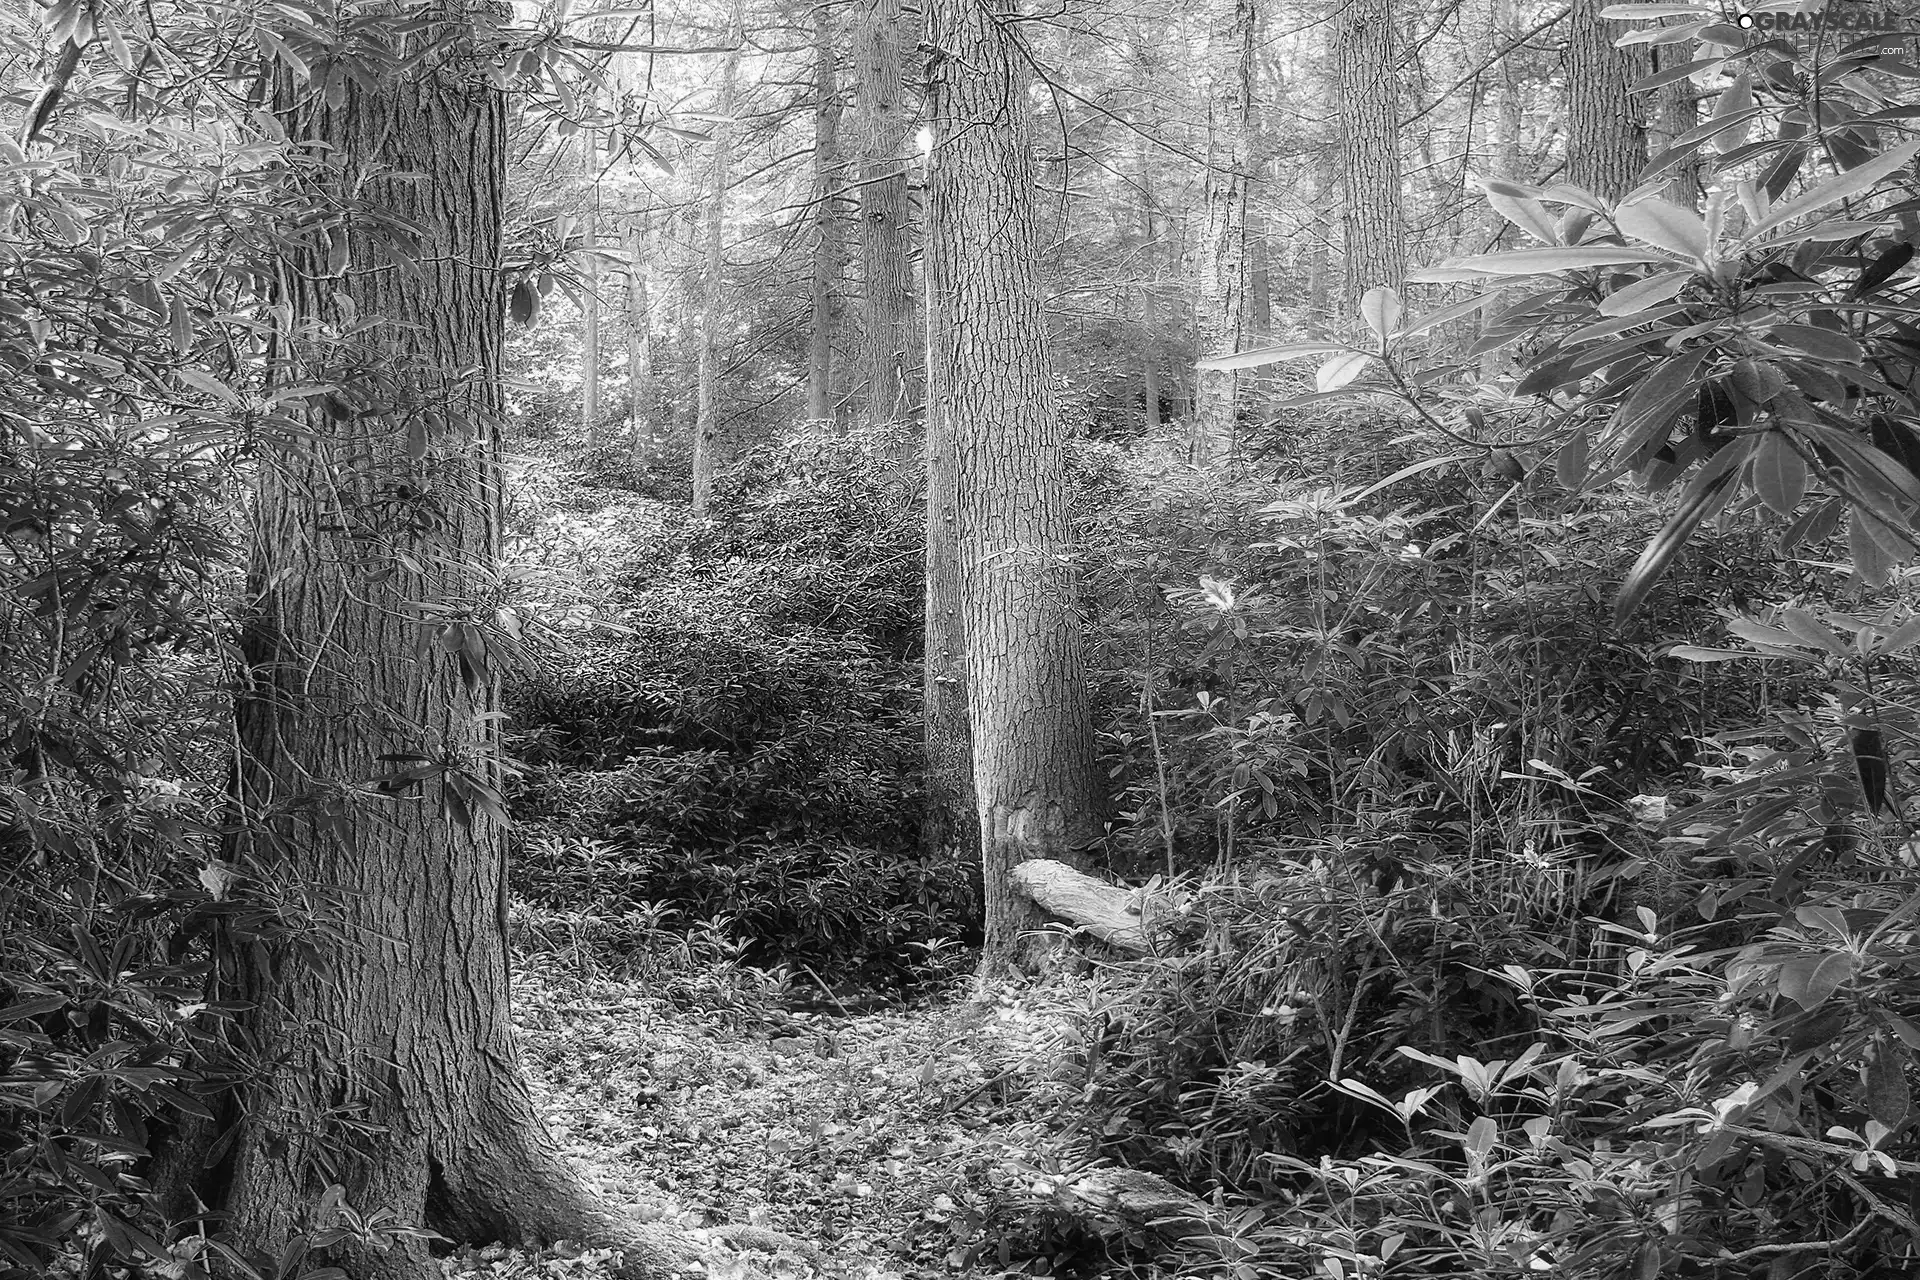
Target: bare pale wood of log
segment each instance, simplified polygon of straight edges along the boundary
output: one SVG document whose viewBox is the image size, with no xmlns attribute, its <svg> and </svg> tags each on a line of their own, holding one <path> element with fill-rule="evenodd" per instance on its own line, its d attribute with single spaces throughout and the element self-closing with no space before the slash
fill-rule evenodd
<svg viewBox="0 0 1920 1280">
<path fill-rule="evenodd" d="M 1011 871 L 1014 889 L 1048 914 L 1083 928 L 1095 938 L 1114 947 L 1144 954 L 1150 950 L 1144 931 L 1138 895 L 1127 888 L 1110 885 L 1056 860 L 1038 859 L 1021 862 Z"/>
<path fill-rule="evenodd" d="M 1101 1235 L 1110 1236 L 1146 1229 L 1173 1240 L 1212 1234 L 1212 1210 L 1208 1204 L 1159 1176 L 1126 1168 L 1107 1167 L 1088 1170 L 1062 1183 L 1054 1192 L 1055 1205 Z"/>
</svg>

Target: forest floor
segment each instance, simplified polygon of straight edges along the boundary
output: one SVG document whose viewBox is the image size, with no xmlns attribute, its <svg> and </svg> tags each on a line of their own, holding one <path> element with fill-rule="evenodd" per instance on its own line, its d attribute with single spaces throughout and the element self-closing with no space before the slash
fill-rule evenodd
<svg viewBox="0 0 1920 1280">
<path fill-rule="evenodd" d="M 1024 1169 L 1047 1139 L 1018 1080 L 1054 1039 L 1038 1017 L 1013 1000 L 928 1002 L 861 1013 L 799 1012 L 761 1001 L 729 1001 L 724 985 L 567 977 L 545 966 L 515 974 L 515 1016 L 536 1096 L 556 1136 L 610 1200 L 645 1218 L 695 1227 L 737 1222 L 765 1226 L 816 1246 L 824 1256 L 815 1268 L 793 1257 L 763 1261 L 777 1277 L 900 1280 L 1008 1275 L 1004 1214 L 995 1212 L 995 1185 Z M 593 1280 L 605 1257 L 562 1245 L 537 1258 L 495 1247 L 449 1260 L 449 1272 L 503 1277 L 570 1276 Z"/>
</svg>

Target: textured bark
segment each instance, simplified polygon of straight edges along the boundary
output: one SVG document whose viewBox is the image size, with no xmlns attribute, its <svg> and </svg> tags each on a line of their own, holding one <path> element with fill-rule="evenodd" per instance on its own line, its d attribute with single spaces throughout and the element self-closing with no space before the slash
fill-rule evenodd
<svg viewBox="0 0 1920 1280">
<path fill-rule="evenodd" d="M 1254 0 L 1216 0 L 1208 41 L 1209 106 L 1208 165 L 1205 188 L 1206 228 L 1197 318 L 1199 331 L 1197 349 L 1209 355 L 1230 354 L 1242 346 L 1246 289 L 1246 232 L 1248 139 L 1255 18 Z M 1210 369 L 1197 372 L 1190 454 L 1199 462 L 1228 447 L 1233 436 L 1240 378 L 1237 371 Z"/>
<path fill-rule="evenodd" d="M 857 170 L 862 278 L 861 399 L 864 420 L 875 425 L 915 417 L 923 398 L 922 344 L 914 313 L 914 289 L 909 240 L 911 212 L 908 180 L 909 120 L 902 99 L 901 43 L 904 18 L 899 0 L 856 0 L 854 11 L 854 101 L 858 125 Z"/>
<path fill-rule="evenodd" d="M 1606 0 L 1572 0 L 1564 62 L 1566 81 L 1566 168 L 1568 181 L 1608 200 L 1616 200 L 1633 188 L 1648 158 L 1643 101 L 1628 87 L 1651 70 L 1644 45 L 1619 50 L 1611 42 L 1624 28 L 1599 16 Z"/>
<path fill-rule="evenodd" d="M 627 292 L 626 335 L 629 385 L 631 445 L 633 457 L 637 462 L 651 452 L 656 443 L 653 422 L 655 384 L 652 357 L 652 318 L 648 271 L 646 217 L 644 213 L 629 229 L 627 240 L 628 265 L 626 270 Z"/>
<path fill-rule="evenodd" d="M 836 57 L 831 9 L 823 4 L 815 8 L 815 124 L 813 168 L 811 312 L 806 413 L 809 420 L 822 423 L 835 421 L 833 352 L 840 319 L 839 289 L 844 271 L 844 255 L 837 207 L 842 176 L 839 137 L 842 105 L 836 78 Z"/>
<path fill-rule="evenodd" d="M 1347 318 L 1356 315 L 1361 297 L 1374 286 L 1404 287 L 1406 246 L 1402 165 L 1399 148 L 1398 42 L 1390 0 L 1347 0 L 1334 14 L 1334 38 L 1341 130 L 1341 174 L 1345 188 L 1343 208 L 1345 243 L 1345 307 Z"/>
<path fill-rule="evenodd" d="M 1648 148 L 1655 156 L 1673 147 L 1677 138 L 1696 127 L 1699 122 L 1697 91 L 1691 78 L 1683 78 L 1654 90 L 1648 133 Z M 1684 208 L 1697 208 L 1702 196 L 1702 167 L 1700 149 L 1690 146 L 1670 172 L 1665 198 Z M 1662 70 L 1688 62 L 1691 47 L 1683 43 L 1648 47 L 1652 70 Z M 1672 25 L 1677 19 L 1667 19 L 1665 24 Z"/>
<path fill-rule="evenodd" d="M 578 135 L 581 152 L 583 178 L 589 185 L 583 214 L 581 244 L 584 261 L 585 296 L 583 306 L 582 395 L 582 414 L 589 450 L 600 445 L 601 300 L 599 294 L 601 272 L 598 251 L 599 185 L 599 159 L 594 130 L 587 129 Z"/>
<path fill-rule="evenodd" d="M 1038 275 L 1024 69 L 1009 46 L 1003 8 L 976 0 L 934 0 L 930 41 L 940 51 L 929 70 L 935 146 L 929 164 L 930 351 L 934 412 L 945 415 L 957 446 L 962 596 L 974 769 L 982 834 L 986 929 L 981 975 L 992 978 L 1029 958 L 1041 916 L 1011 888 L 1011 868 L 1034 857 L 1081 864 L 1100 827 L 1067 490 L 1063 427 L 1052 392 L 1052 371 Z"/>
<path fill-rule="evenodd" d="M 732 50 L 724 56 L 710 162 L 708 199 L 703 230 L 704 250 L 704 285 L 698 351 L 697 386 L 697 412 L 692 449 L 692 511 L 695 516 L 705 516 L 723 444 L 718 418 L 718 341 L 727 308 L 724 274 L 724 232 L 730 184 L 730 168 L 742 27 L 740 0 L 734 0 L 729 41 Z"/>
<path fill-rule="evenodd" d="M 279 934 L 225 956 L 215 993 L 240 1003 L 235 1046 L 244 1056 L 229 1148 L 211 1169 L 171 1148 L 161 1167 L 191 1186 L 161 1186 L 176 1202 L 190 1192 L 227 1215 L 232 1240 L 267 1259 L 312 1228 L 323 1191 L 336 1184 L 362 1214 L 382 1209 L 459 1241 L 590 1238 L 633 1248 L 638 1269 L 681 1265 L 698 1255 L 687 1238 L 622 1220 L 592 1201 L 540 1122 L 521 1073 L 508 1015 L 502 828 L 482 809 L 449 821 L 463 778 L 472 786 L 500 786 L 497 678 L 434 643 L 435 608 L 487 620 L 499 545 L 498 430 L 504 296 L 498 267 L 506 133 L 504 98 L 463 68 L 469 15 L 443 10 L 413 41 L 451 35 L 450 46 L 376 85 L 354 84 L 333 105 L 301 85 L 281 84 L 276 97 L 288 137 L 327 156 L 323 175 L 347 208 L 360 201 L 343 257 L 338 238 L 290 255 L 278 299 L 289 322 L 278 338 L 277 378 L 339 385 L 331 405 L 304 412 L 300 441 L 261 468 L 243 645 L 250 681 L 237 706 L 236 802 L 252 821 L 226 852 L 241 873 L 292 886 Z M 351 1241 L 320 1252 L 358 1280 L 439 1275 L 417 1239 L 384 1251 Z M 425 756 L 450 774 L 388 795 L 372 781 L 401 767 L 381 755 Z M 323 327 L 348 314 L 375 325 L 352 340 L 316 346 Z M 388 217 L 421 228 L 421 246 L 386 246 L 380 227 Z"/>
</svg>

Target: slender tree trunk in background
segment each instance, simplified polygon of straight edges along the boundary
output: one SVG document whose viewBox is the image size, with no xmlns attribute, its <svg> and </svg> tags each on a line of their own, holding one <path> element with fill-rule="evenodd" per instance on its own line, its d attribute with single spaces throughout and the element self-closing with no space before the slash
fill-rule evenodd
<svg viewBox="0 0 1920 1280">
<path fill-rule="evenodd" d="M 1345 287 L 1343 320 L 1357 316 L 1360 299 L 1368 289 L 1378 286 L 1404 288 L 1406 244 L 1402 166 L 1399 150 L 1398 44 L 1391 0 L 1347 0 L 1334 14 L 1334 42 L 1341 130 L 1341 174 L 1344 184 Z"/>
<path fill-rule="evenodd" d="M 707 514 L 713 482 L 723 446 L 718 418 L 718 375 L 720 330 L 727 311 L 724 274 L 724 233 L 730 183 L 730 165 L 734 131 L 734 116 L 743 28 L 740 0 L 733 0 L 729 38 L 731 50 L 724 57 L 717 110 L 719 118 L 713 134 L 708 203 L 704 231 L 704 303 L 701 316 L 698 359 L 697 412 L 692 449 L 692 512 L 697 518 Z"/>
<path fill-rule="evenodd" d="M 924 576 L 923 746 L 925 754 L 926 806 L 921 829 L 921 853 L 936 865 L 978 864 L 981 848 L 969 707 L 960 554 L 960 481 L 952 415 L 931 411 L 926 418 L 924 448 L 927 483 Z"/>
<path fill-rule="evenodd" d="M 1158 345 L 1155 333 L 1154 283 L 1150 280 L 1140 287 L 1141 320 L 1143 332 L 1141 357 L 1145 423 L 1149 433 L 1158 433 L 1164 424 L 1161 406 L 1162 390 L 1158 364 Z"/>
<path fill-rule="evenodd" d="M 843 251 L 837 206 L 841 181 L 838 130 L 843 110 L 836 78 L 837 60 L 831 11 L 825 3 L 815 8 L 815 114 L 812 225 L 814 236 L 811 260 L 811 305 L 806 418 L 816 423 L 832 424 L 836 420 L 833 355 L 840 314 L 839 290 L 843 274 Z"/>
<path fill-rule="evenodd" d="M 1148 140 L 1143 135 L 1138 139 L 1139 161 L 1140 228 L 1142 239 L 1141 261 L 1145 278 L 1140 287 L 1140 301 L 1142 334 L 1141 355 L 1145 424 L 1150 433 L 1157 433 L 1163 424 L 1159 367 L 1159 337 L 1156 327 L 1154 290 L 1158 287 L 1159 230 L 1155 214 L 1152 178 L 1153 170 Z"/>
<path fill-rule="evenodd" d="M 633 458 L 637 462 L 652 452 L 656 442 L 653 425 L 654 373 L 652 362 L 652 325 L 650 292 L 648 278 L 647 213 L 644 209 L 628 231 L 627 302 L 626 331 L 629 381 L 631 444 Z"/>
<path fill-rule="evenodd" d="M 583 175 L 589 184 L 582 224 L 581 244 L 584 260 L 585 299 L 583 304 L 582 413 L 588 448 L 597 449 L 600 443 L 601 301 L 599 296 L 600 262 L 598 254 L 599 160 L 594 131 L 589 129 L 579 132 Z"/>
<path fill-rule="evenodd" d="M 862 416 L 871 425 L 912 418 L 923 397 L 922 343 L 914 315 L 914 288 L 909 239 L 911 213 L 907 161 L 910 145 L 907 114 L 902 101 L 901 41 L 904 20 L 899 0 L 856 0 L 853 47 L 854 95 L 858 132 L 858 194 L 862 272 Z"/>
<path fill-rule="evenodd" d="M 1495 109 L 1489 113 L 1491 176 L 1514 181 L 1525 181 L 1530 176 L 1521 172 L 1521 137 L 1524 124 L 1523 99 L 1519 72 L 1512 58 L 1506 58 L 1498 65 Z M 1510 288 L 1488 289 L 1480 312 L 1482 336 L 1496 326 L 1500 314 L 1518 292 Z M 1513 0 L 1495 0 L 1490 35 L 1492 47 L 1505 47 L 1513 35 Z M 1484 239 L 1472 252 L 1492 252 L 1509 236 L 1507 219 L 1489 207 Z M 1511 347 L 1483 353 L 1479 360 L 1482 378 L 1497 377 L 1512 359 Z"/>
<path fill-rule="evenodd" d="M 1625 28 L 1600 17 L 1605 0 L 1572 0 L 1564 60 L 1566 78 L 1567 180 L 1611 202 L 1631 191 L 1648 159 L 1644 102 L 1628 88 L 1651 70 L 1644 46 L 1616 49 L 1612 42 Z"/>
<path fill-rule="evenodd" d="M 498 447 L 504 299 L 499 265 L 507 128 L 505 97 L 466 70 L 488 10 L 428 9 L 434 23 L 397 42 L 438 49 L 331 105 L 302 82 L 277 85 L 275 107 L 297 151 L 326 157 L 315 177 L 420 230 L 430 254 L 388 250 L 370 223 L 351 228 L 347 274 L 330 271 L 328 242 L 294 251 L 278 277 L 289 323 L 278 337 L 278 381 L 336 383 L 347 412 L 302 411 L 300 445 L 261 465 L 243 647 L 251 681 L 237 705 L 236 800 L 253 819 L 226 852 L 242 873 L 302 886 L 327 933 L 303 932 L 221 956 L 215 995 L 237 1001 L 239 1041 L 247 1046 L 227 1154 L 210 1169 L 181 1146 L 161 1152 L 155 1183 L 176 1204 L 194 1195 L 221 1212 L 240 1247 L 266 1260 L 313 1226 L 316 1201 L 335 1183 L 358 1211 L 384 1210 L 460 1242 L 568 1237 L 616 1243 L 663 1267 L 693 1261 L 683 1238 L 616 1218 L 589 1197 L 539 1119 L 522 1076 L 508 1013 L 503 824 L 478 798 L 501 787 L 497 672 L 465 667 L 414 601 L 490 615 L 500 537 Z M 362 1280 L 426 1280 L 441 1273 L 422 1240 L 379 1252 L 349 1241 L 309 1256 Z M 395 771 L 384 755 L 411 752 L 445 766 L 447 774 L 384 797 L 369 781 Z M 311 344 L 345 313 L 377 326 L 330 348 Z M 323 937 L 324 965 L 301 953 Z"/>
<path fill-rule="evenodd" d="M 1208 165 L 1205 194 L 1207 226 L 1198 310 L 1198 350 L 1205 354 L 1231 354 L 1241 346 L 1246 287 L 1247 140 L 1251 100 L 1252 56 L 1255 21 L 1254 0 L 1217 0 L 1208 42 L 1208 70 L 1210 83 Z M 1233 436 L 1240 376 L 1234 369 L 1198 371 L 1190 448 L 1191 459 L 1199 463 L 1226 447 Z"/>
<path fill-rule="evenodd" d="M 930 68 L 930 103 L 935 145 L 929 164 L 929 295 L 940 310 L 931 319 L 932 410 L 952 433 L 958 465 L 961 596 L 986 911 L 981 977 L 990 980 L 1032 959 L 1042 918 L 1011 889 L 1010 872 L 1021 861 L 1045 857 L 1085 866 L 1087 849 L 1102 832 L 1066 478 L 1064 431 L 1052 391 L 1052 368 L 1040 286 L 1024 68 L 1008 44 L 1006 7 L 977 0 L 934 0 L 929 41 L 937 51 Z"/>
<path fill-rule="evenodd" d="M 1270 245 L 1267 232 L 1267 217 L 1264 211 L 1250 209 L 1248 219 L 1248 293 L 1249 303 L 1245 335 L 1250 342 L 1258 343 L 1271 337 L 1273 331 L 1272 280 Z"/>
</svg>

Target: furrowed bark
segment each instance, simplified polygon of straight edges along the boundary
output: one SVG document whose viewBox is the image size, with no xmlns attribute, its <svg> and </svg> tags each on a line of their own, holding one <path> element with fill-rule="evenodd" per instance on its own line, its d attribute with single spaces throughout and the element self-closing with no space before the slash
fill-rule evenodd
<svg viewBox="0 0 1920 1280">
<path fill-rule="evenodd" d="M 509 1018 L 498 704 L 499 635 L 492 603 L 500 544 L 498 433 L 505 296 L 499 267 L 506 136 L 505 101 L 472 64 L 491 12 L 442 6 L 407 39 L 437 50 L 329 99 L 288 78 L 276 87 L 276 108 L 308 180 L 326 190 L 346 221 L 287 254 L 276 293 L 275 379 L 330 387 L 290 403 L 301 420 L 261 462 L 242 643 L 249 683 L 237 700 L 235 806 L 248 821 L 226 850 L 232 890 L 271 910 L 251 938 L 229 929 L 212 994 L 241 1008 L 232 1025 L 236 1087 L 224 1101 L 231 1130 L 215 1145 L 183 1135 L 155 1163 L 157 1190 L 175 1205 L 197 1201 L 224 1213 L 226 1238 L 265 1263 L 342 1222 L 337 1205 L 387 1216 L 394 1240 L 355 1236 L 311 1255 L 362 1280 L 427 1280 L 440 1274 L 420 1230 L 463 1242 L 581 1240 L 629 1249 L 628 1274 L 663 1274 L 700 1258 L 707 1244 L 691 1235 L 628 1220 L 591 1196 L 540 1120 L 523 1076 Z"/>
<path fill-rule="evenodd" d="M 1025 102 L 1026 73 L 1007 43 L 1005 7 L 968 0 L 936 0 L 932 10 L 930 96 L 934 149 L 929 162 L 929 294 L 935 305 L 930 341 L 934 412 L 946 415 L 957 447 L 961 592 L 975 780 L 981 828 L 986 924 L 981 976 L 988 980 L 1033 960 L 1043 918 L 1012 886 L 1012 867 L 1035 857 L 1082 865 L 1101 829 L 1067 493 L 1063 427 L 1054 398 L 1045 318 L 1042 311 Z"/>
</svg>

